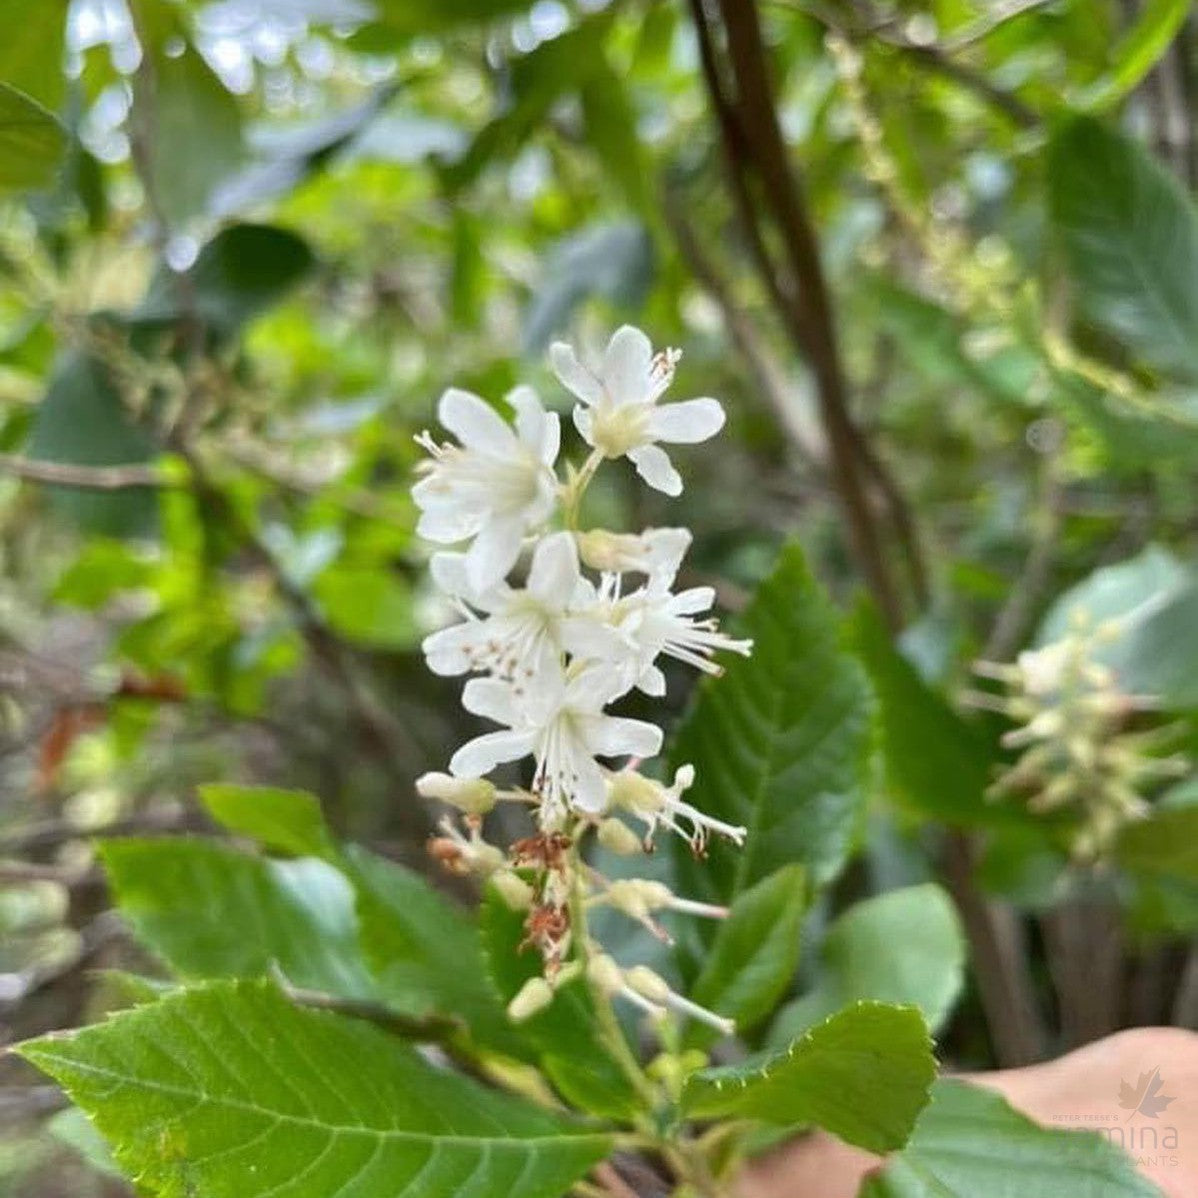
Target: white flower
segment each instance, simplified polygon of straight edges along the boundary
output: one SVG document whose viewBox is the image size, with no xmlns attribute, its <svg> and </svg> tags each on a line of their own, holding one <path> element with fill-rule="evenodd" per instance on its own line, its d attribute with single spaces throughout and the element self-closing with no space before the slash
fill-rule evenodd
<svg viewBox="0 0 1198 1198">
<path fill-rule="evenodd" d="M 620 672 L 605 665 L 591 665 L 567 675 L 560 671 L 540 679 L 534 689 L 496 679 L 473 679 L 464 687 L 463 704 L 468 710 L 505 726 L 505 730 L 481 735 L 458 749 L 450 763 L 450 772 L 459 777 L 480 777 L 501 764 L 532 755 L 537 763 L 532 786 L 547 813 L 572 808 L 594 813 L 602 810 L 606 799 L 605 773 L 595 759 L 625 756 L 643 757 L 656 755 L 662 744 L 662 730 L 644 721 L 608 715 L 603 709 L 625 690 Z"/>
<path fill-rule="evenodd" d="M 623 326 L 612 336 L 597 372 L 582 364 L 571 346 L 560 342 L 550 346 L 550 361 L 559 380 L 582 402 L 574 410 L 574 421 L 585 440 L 607 458 L 628 457 L 648 485 L 671 496 L 680 494 L 683 481 L 658 443 L 694 443 L 704 441 L 719 431 L 726 418 L 718 400 L 704 397 L 661 406 L 656 403 L 670 384 L 681 351 L 667 350 L 655 354 L 645 333 L 631 326 Z"/>
<path fill-rule="evenodd" d="M 431 634 L 422 644 L 430 670 L 441 676 L 485 671 L 532 689 L 537 679 L 558 670 L 562 653 L 601 659 L 621 652 L 621 636 L 603 622 L 595 586 L 581 575 L 573 534 L 564 531 L 551 534 L 536 544 L 526 585 L 520 590 L 501 582 L 481 594 L 470 596 L 464 554 L 435 554 L 432 564 L 433 577 L 444 590 L 459 600 L 459 607 L 466 618 L 463 622 Z M 473 609 L 486 613 L 481 619 Z"/>
<path fill-rule="evenodd" d="M 744 827 L 731 825 L 707 815 L 681 798 L 682 793 L 693 784 L 695 775 L 694 767 L 688 764 L 681 767 L 676 771 L 672 785 L 667 787 L 661 783 L 643 776 L 633 769 L 627 769 L 608 775 L 608 797 L 612 806 L 626 810 L 647 825 L 647 833 L 650 838 L 657 826 L 664 826 L 687 839 L 697 854 L 703 854 L 709 831 L 726 837 L 738 845 L 743 844 L 747 831 Z"/>
<path fill-rule="evenodd" d="M 461 445 L 435 443 L 427 432 L 418 439 L 432 457 L 424 466 L 425 475 L 412 490 L 421 514 L 417 532 L 426 539 L 445 544 L 474 538 L 465 556 L 465 569 L 472 591 L 484 591 L 505 577 L 518 559 L 524 534 L 544 523 L 556 504 L 557 482 L 552 470 L 560 446 L 560 428 L 557 414 L 546 413 L 534 393 L 527 387 L 518 388 L 509 398 L 517 413 L 514 430 L 480 397 L 452 387 L 443 394 L 437 408 L 440 422 L 460 439 Z"/>
<path fill-rule="evenodd" d="M 621 534 L 598 529 L 578 534 L 579 553 L 587 565 L 604 573 L 639 573 L 647 575 L 668 575 L 671 580 L 676 574 L 683 558 L 693 539 L 689 530 L 682 528 L 646 529 L 642 534 Z"/>
<path fill-rule="evenodd" d="M 715 590 L 708 586 L 689 588 L 674 595 L 660 579 L 654 579 L 646 586 L 617 603 L 618 626 L 631 650 L 637 687 L 649 696 L 665 695 L 665 677 L 654 663 L 662 653 L 715 676 L 723 670 L 712 658 L 717 651 L 731 651 L 747 657 L 752 652 L 752 639 L 734 639 L 721 632 L 715 618 L 694 618 L 710 610 L 715 600 Z"/>
</svg>

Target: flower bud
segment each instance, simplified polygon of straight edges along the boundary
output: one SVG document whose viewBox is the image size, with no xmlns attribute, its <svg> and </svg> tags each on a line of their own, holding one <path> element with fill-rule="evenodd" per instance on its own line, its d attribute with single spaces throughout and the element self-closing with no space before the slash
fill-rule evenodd
<svg viewBox="0 0 1198 1198">
<path fill-rule="evenodd" d="M 422 797 L 436 799 L 451 805 L 471 816 L 482 816 L 492 810 L 496 801 L 496 786 L 486 778 L 458 778 L 445 773 L 429 771 L 416 780 L 416 790 Z"/>
<path fill-rule="evenodd" d="M 597 835 L 598 843 L 611 852 L 624 856 L 631 856 L 644 852 L 644 842 L 622 821 L 613 817 L 602 821 L 598 828 Z"/>
<path fill-rule="evenodd" d="M 521 1022 L 530 1018 L 544 1009 L 553 1001 L 554 991 L 545 978 L 538 976 L 528 980 L 507 1006 L 508 1016 L 515 1022 Z"/>
<path fill-rule="evenodd" d="M 605 994 L 612 995 L 619 991 L 625 984 L 624 973 L 613 958 L 605 954 L 597 954 L 590 959 L 587 965 L 587 975 L 592 984 Z"/>
<path fill-rule="evenodd" d="M 665 884 L 649 879 L 621 879 L 609 883 L 602 895 L 602 900 L 614 908 L 637 920 L 647 920 L 651 912 L 670 905 L 674 896 Z"/>
<path fill-rule="evenodd" d="M 637 965 L 626 972 L 625 979 L 628 985 L 637 993 L 654 1003 L 665 1005 L 672 999 L 673 993 L 667 983 L 651 969 L 643 965 Z"/>
<path fill-rule="evenodd" d="M 529 910 L 534 899 L 534 892 L 531 886 L 515 873 L 505 869 L 500 869 L 493 874 L 491 880 L 496 890 L 508 908 L 514 911 Z"/>
</svg>

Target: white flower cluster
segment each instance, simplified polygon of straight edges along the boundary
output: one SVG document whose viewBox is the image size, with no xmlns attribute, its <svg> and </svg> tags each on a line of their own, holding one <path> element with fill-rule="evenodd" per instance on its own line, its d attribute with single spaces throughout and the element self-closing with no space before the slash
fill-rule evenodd
<svg viewBox="0 0 1198 1198">
<path fill-rule="evenodd" d="M 684 528 L 649 529 L 638 535 L 578 527 L 583 494 L 604 460 L 627 457 L 648 485 L 675 496 L 683 484 L 660 443 L 694 443 L 712 437 L 724 424 L 723 408 L 711 397 L 661 405 L 679 356 L 676 350 L 655 353 L 643 332 L 627 326 L 615 332 L 597 368 L 586 367 L 568 345 L 554 344 L 550 359 L 560 382 L 578 398 L 573 421 L 591 451 L 582 465 L 558 471 L 560 424 L 527 386 L 512 392 L 513 426 L 476 395 L 452 388 L 440 400 L 438 417 L 457 442 L 437 443 L 427 432 L 418 439 L 429 454 L 412 494 L 421 512 L 418 530 L 427 540 L 459 547 L 433 555 L 431 577 L 463 618 L 423 642 L 429 667 L 440 676 L 473 675 L 462 690 L 465 709 L 500 726 L 461 745 L 445 772 L 423 775 L 418 792 L 454 807 L 430 849 L 448 868 L 487 877 L 511 906 L 525 910 L 526 943 L 541 951 L 545 969 L 511 1001 L 513 1018 L 528 1018 L 546 1004 L 560 984 L 584 970 L 595 990 L 660 1015 L 670 1009 L 730 1032 L 730 1022 L 691 1003 L 643 967 L 624 971 L 585 934 L 587 909 L 607 905 L 666 937 L 654 914 L 663 910 L 720 918 L 724 909 L 679 898 L 657 881 L 605 879 L 581 858 L 578 840 L 590 830 L 607 849 L 628 855 L 647 851 L 659 826 L 678 833 L 700 854 L 712 832 L 740 843 L 746 831 L 710 817 L 681 797 L 695 779 L 692 766 L 681 766 L 667 785 L 639 772 L 640 761 L 658 754 L 664 737 L 658 725 L 610 711 L 630 691 L 661 697 L 667 684 L 659 662 L 669 656 L 709 673 L 719 673 L 716 652 L 750 653 L 751 642 L 724 636 L 709 613 L 716 595 L 710 586 L 673 589 L 692 535 Z M 483 818 L 499 800 L 526 804 L 534 810 L 538 832 L 502 850 L 483 838 Z M 500 788 L 487 777 L 499 766 L 532 757 L 534 765 L 528 787 Z M 643 825 L 637 835 L 624 819 Z"/>
<path fill-rule="evenodd" d="M 603 460 L 627 456 L 648 484 L 674 496 L 682 483 L 659 442 L 699 442 L 719 431 L 725 418 L 717 399 L 704 398 L 663 405 L 658 403 L 673 377 L 678 351 L 654 353 L 644 332 L 625 325 L 612 336 L 600 367 L 591 371 L 564 343 L 552 346 L 551 359 L 559 379 L 578 399 L 573 421 L 593 451 L 581 469 L 567 468 L 564 482 L 554 473 L 561 441 L 558 421 L 526 386 L 513 392 L 514 429 L 482 398 L 453 388 L 442 397 L 437 414 L 459 444 L 437 444 L 426 432 L 420 440 L 430 454 L 413 494 L 421 512 L 419 534 L 439 543 L 470 542 L 465 551 L 436 553 L 431 576 L 464 618 L 427 638 L 424 648 L 430 668 L 440 675 L 477 674 L 464 687 L 463 704 L 469 711 L 502 726 L 463 745 L 450 761 L 450 774 L 459 779 L 483 778 L 502 763 L 534 758 L 531 792 L 539 803 L 542 827 L 557 827 L 570 811 L 595 815 L 618 803 L 652 826 L 683 827 L 699 849 L 709 828 L 735 838 L 740 831 L 709 819 L 680 799 L 680 787 L 622 778 L 599 762 L 652 757 L 662 748 L 662 730 L 652 723 L 610 714 L 608 708 L 634 688 L 654 697 L 665 693 L 665 677 L 657 663 L 664 654 L 714 674 L 717 650 L 748 654 L 751 642 L 730 639 L 708 615 L 716 597 L 711 586 L 672 589 L 692 534 L 681 528 L 652 529 L 638 535 L 576 530 L 580 496 Z M 526 548 L 531 550 L 527 572 L 519 586 L 507 581 Z M 567 527 L 554 531 L 553 518 L 560 517 Z"/>
</svg>

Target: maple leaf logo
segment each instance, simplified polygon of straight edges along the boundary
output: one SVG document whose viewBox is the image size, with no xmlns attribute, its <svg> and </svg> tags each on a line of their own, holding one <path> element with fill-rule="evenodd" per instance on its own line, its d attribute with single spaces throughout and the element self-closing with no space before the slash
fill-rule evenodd
<svg viewBox="0 0 1198 1198">
<path fill-rule="evenodd" d="M 1129 1120 L 1139 1113 L 1154 1119 L 1174 1100 L 1174 1096 L 1159 1094 L 1163 1084 L 1159 1067 L 1148 1072 L 1140 1074 L 1134 1086 L 1125 1080 L 1121 1080 L 1119 1095 L 1119 1107 L 1132 1111 Z"/>
</svg>

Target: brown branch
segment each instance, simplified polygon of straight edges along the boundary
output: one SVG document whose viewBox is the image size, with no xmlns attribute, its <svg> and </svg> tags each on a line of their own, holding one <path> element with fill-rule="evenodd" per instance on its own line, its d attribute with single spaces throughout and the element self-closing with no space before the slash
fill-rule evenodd
<svg viewBox="0 0 1198 1198">
<path fill-rule="evenodd" d="M 758 270 L 795 345 L 806 358 L 815 378 L 821 415 L 828 440 L 833 475 L 855 557 L 873 595 L 892 630 L 902 626 L 901 609 L 864 482 L 830 300 L 816 239 L 799 181 L 789 165 L 789 155 L 778 120 L 756 5 L 752 0 L 715 0 L 725 41 L 724 67 L 716 48 L 716 21 L 705 9 L 704 0 L 691 0 L 703 71 L 722 136 L 730 181 Z M 778 236 L 782 250 L 780 261 L 770 254 L 762 230 L 761 218 L 747 186 L 750 176 L 760 185 L 763 210 Z"/>
<path fill-rule="evenodd" d="M 140 487 L 162 488 L 180 484 L 173 483 L 155 466 L 136 464 L 105 466 L 91 466 L 30 459 L 7 453 L 0 453 L 0 473 L 8 473 L 27 481 L 109 491 Z"/>
</svg>

